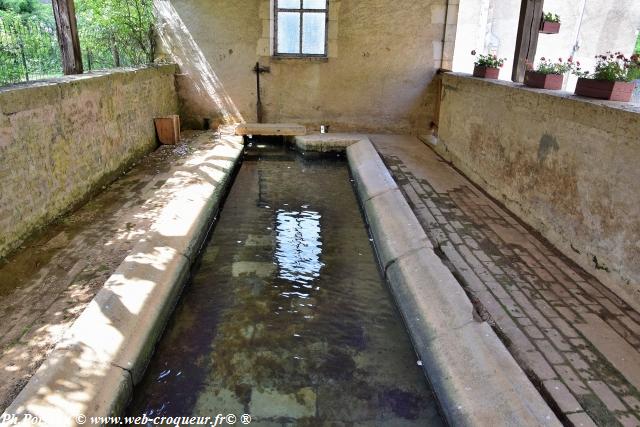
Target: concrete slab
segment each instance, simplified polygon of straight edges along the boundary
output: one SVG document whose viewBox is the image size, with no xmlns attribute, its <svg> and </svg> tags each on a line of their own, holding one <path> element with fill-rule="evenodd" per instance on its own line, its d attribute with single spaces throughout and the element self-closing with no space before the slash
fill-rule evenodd
<svg viewBox="0 0 640 427">
<path fill-rule="evenodd" d="M 383 267 L 386 268 L 390 263 L 407 254 L 423 248 L 433 248 L 422 227 L 401 194 L 400 190 L 396 189 L 382 194 L 371 199 L 364 203 L 365 211 L 375 243 L 378 256 Z"/>
<path fill-rule="evenodd" d="M 294 142 L 297 148 L 303 152 L 307 151 L 308 152 L 343 152 L 350 146 L 367 137 L 365 135 L 341 133 L 326 133 L 324 134 L 314 134 L 302 136 L 297 136 L 294 138 Z"/>
<path fill-rule="evenodd" d="M 421 357 L 426 372 L 439 400 L 444 413 L 450 425 L 461 426 L 562 426 L 555 415 L 487 323 L 471 322 L 460 328 L 449 330 L 424 346 L 417 346 L 417 350 Z M 410 327 L 413 336 L 417 331 L 414 327 Z"/>
<path fill-rule="evenodd" d="M 167 195 L 169 201 L 151 228 L 145 239 L 153 242 L 162 247 L 169 247 L 174 248 L 192 261 L 206 236 L 202 231 L 209 223 L 217 207 L 228 182 L 230 174 L 242 151 L 242 140 L 238 137 L 226 137 L 224 143 L 196 153 L 184 165 L 177 169 L 173 177 L 166 181 L 173 188 L 181 188 L 181 191 Z"/>
<path fill-rule="evenodd" d="M 151 243 L 143 243 L 137 246 L 105 284 L 103 288 L 69 330 L 61 344 L 81 345 L 90 349 L 106 363 L 111 363 L 129 371 L 135 385 L 140 381 L 170 314 L 189 275 L 190 262 L 173 248 L 155 246 Z"/>
<path fill-rule="evenodd" d="M 463 289 L 433 251 L 429 248 L 424 248 L 402 258 L 389 267 L 387 274 L 388 281 L 395 298 L 404 308 L 405 316 L 410 317 L 412 322 L 420 324 L 419 329 L 427 341 L 432 340 L 444 332 L 461 327 L 474 321 L 474 309 Z"/>
<path fill-rule="evenodd" d="M 291 136 L 306 135 L 306 127 L 302 125 L 289 123 L 290 124 L 252 123 L 238 124 L 235 129 L 235 134 L 240 136 L 249 135 L 276 136 Z"/>
<path fill-rule="evenodd" d="M 354 179 L 358 187 L 358 191 L 361 195 L 361 199 L 364 203 L 373 197 L 384 193 L 390 190 L 398 188 L 375 149 L 368 139 L 364 139 L 348 147 L 346 151 Z"/>
<path fill-rule="evenodd" d="M 6 425 L 73 427 L 81 425 L 92 416 L 98 416 L 121 413 L 125 410 L 132 391 L 132 383 L 129 373 L 121 368 L 107 363 L 91 349 L 81 345 L 74 345 L 70 347 L 62 347 L 54 350 L 14 401 L 6 410 L 0 420 L 7 421 Z M 35 423 L 31 417 L 37 417 L 40 421 Z M 5 418 L 14 415 L 13 419 Z"/>
</svg>

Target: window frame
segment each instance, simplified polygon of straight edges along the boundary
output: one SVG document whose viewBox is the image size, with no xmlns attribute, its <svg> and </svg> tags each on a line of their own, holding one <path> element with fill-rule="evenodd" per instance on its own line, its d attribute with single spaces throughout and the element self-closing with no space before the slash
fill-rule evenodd
<svg viewBox="0 0 640 427">
<path fill-rule="evenodd" d="M 300 0 L 300 8 L 279 8 L 279 0 L 274 0 L 274 6 L 273 10 L 274 18 L 274 31 L 273 44 L 274 42 L 273 56 L 287 58 L 328 58 L 328 36 L 329 14 L 329 0 L 325 0 L 325 8 L 323 9 L 304 8 L 304 0 Z M 278 50 L 278 35 L 279 13 L 281 12 L 287 12 L 298 13 L 300 17 L 299 40 L 299 53 L 280 53 Z M 325 17 L 324 30 L 325 30 L 324 39 L 324 53 L 319 54 L 303 53 L 304 15 L 306 13 L 324 13 Z"/>
</svg>

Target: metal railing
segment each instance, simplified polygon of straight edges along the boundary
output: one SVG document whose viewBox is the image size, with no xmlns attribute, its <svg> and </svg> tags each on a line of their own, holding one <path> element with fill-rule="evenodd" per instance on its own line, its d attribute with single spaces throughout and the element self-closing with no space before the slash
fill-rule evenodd
<svg viewBox="0 0 640 427">
<path fill-rule="evenodd" d="M 0 15 L 0 85 L 36 80 L 62 75 L 61 57 L 54 26 L 42 21 L 31 18 L 21 18 L 17 16 L 6 14 L 8 15 Z"/>
<path fill-rule="evenodd" d="M 84 70 L 88 71 L 142 65 L 153 61 L 155 44 L 155 30 L 152 0 L 106 0 L 102 2 L 78 1 L 76 11 L 79 39 Z M 0 86 L 60 76 L 63 74 L 60 47 L 58 42 L 53 14 L 53 10 L 27 15 L 0 8 Z"/>
</svg>

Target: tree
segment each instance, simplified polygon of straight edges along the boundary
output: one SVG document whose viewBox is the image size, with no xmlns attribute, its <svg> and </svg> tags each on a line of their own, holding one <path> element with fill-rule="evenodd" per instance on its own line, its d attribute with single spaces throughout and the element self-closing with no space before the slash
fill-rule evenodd
<svg viewBox="0 0 640 427">
<path fill-rule="evenodd" d="M 44 4 L 38 0 L 0 0 L 0 11 L 11 12 L 15 13 L 24 18 L 33 17 L 38 17 L 46 20 L 52 16 L 51 10 L 51 6 L 47 4 Z"/>
<path fill-rule="evenodd" d="M 85 62 L 89 68 L 101 68 L 125 65 L 136 65 L 152 62 L 155 54 L 155 40 L 153 8 L 152 0 L 76 0 L 77 15 L 81 46 L 86 57 Z"/>
<path fill-rule="evenodd" d="M 155 51 L 155 19 L 153 15 L 153 0 L 75 0 L 78 29 L 84 65 L 87 70 L 139 65 L 153 62 Z M 46 4 L 38 0 L 0 0 L 0 85 L 61 74 L 62 69 L 51 3 Z"/>
</svg>

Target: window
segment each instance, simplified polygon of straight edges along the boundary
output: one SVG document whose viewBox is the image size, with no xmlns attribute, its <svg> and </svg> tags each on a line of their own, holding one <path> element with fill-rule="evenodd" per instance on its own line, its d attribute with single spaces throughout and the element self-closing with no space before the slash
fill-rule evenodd
<svg viewBox="0 0 640 427">
<path fill-rule="evenodd" d="M 326 35 L 328 0 L 275 0 L 275 55 L 282 56 L 302 57 L 307 56 L 326 56 Z"/>
</svg>

